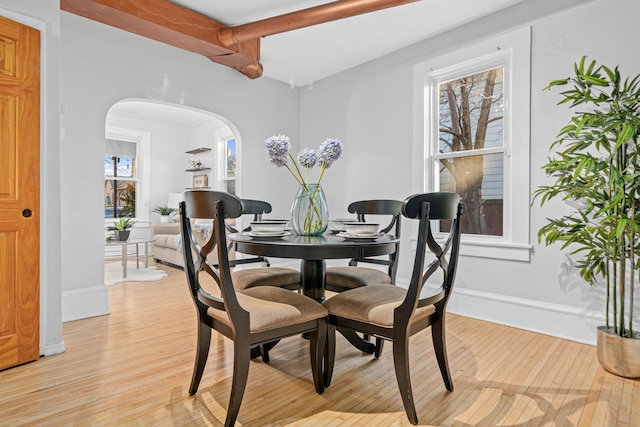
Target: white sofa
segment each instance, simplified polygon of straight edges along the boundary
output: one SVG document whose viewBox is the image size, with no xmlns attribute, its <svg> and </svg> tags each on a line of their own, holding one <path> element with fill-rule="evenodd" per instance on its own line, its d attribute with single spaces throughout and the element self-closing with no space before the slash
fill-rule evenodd
<svg viewBox="0 0 640 427">
<path fill-rule="evenodd" d="M 157 223 L 152 226 L 152 237 L 154 240 L 152 244 L 154 261 L 181 267 L 185 266 L 184 265 L 182 249 L 178 250 L 178 245 L 181 244 L 180 225 L 177 221 L 170 223 Z M 204 244 L 208 236 L 209 226 L 195 223 L 192 230 L 196 240 L 199 244 Z M 213 264 L 217 264 L 217 255 L 215 250 L 208 256 L 208 260 Z M 230 259 L 235 259 L 235 255 L 232 251 L 229 255 Z"/>
</svg>

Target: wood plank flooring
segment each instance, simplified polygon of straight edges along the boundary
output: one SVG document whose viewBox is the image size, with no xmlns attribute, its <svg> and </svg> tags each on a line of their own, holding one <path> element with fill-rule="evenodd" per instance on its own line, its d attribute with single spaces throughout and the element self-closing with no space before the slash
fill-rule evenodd
<svg viewBox="0 0 640 427">
<path fill-rule="evenodd" d="M 0 372 L 0 426 L 220 426 L 224 421 L 230 391 L 233 349 L 228 340 L 214 335 L 209 360 L 197 395 L 188 395 L 194 355 L 196 321 L 182 270 L 161 266 L 170 276 L 158 282 L 127 282 L 109 287 L 111 315 L 65 323 L 62 330 L 67 352 Z M 412 381 L 420 425 L 453 426 L 640 426 L 640 382 L 617 377 L 603 371 L 597 361 L 594 347 L 450 314 L 447 326 L 448 352 L 455 388 L 454 392 L 446 392 L 434 357 L 429 330 L 412 337 Z M 236 426 L 408 426 L 394 376 L 390 343 L 379 360 L 360 353 L 339 336 L 335 370 L 331 386 L 321 396 L 314 393 L 308 357 L 308 342 L 296 336 L 283 341 L 271 351 L 271 363 L 252 360 L 247 387 Z"/>
</svg>

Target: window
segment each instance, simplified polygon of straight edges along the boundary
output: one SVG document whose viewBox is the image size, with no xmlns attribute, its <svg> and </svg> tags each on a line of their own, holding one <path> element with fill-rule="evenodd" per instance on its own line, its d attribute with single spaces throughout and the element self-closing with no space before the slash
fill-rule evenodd
<svg viewBox="0 0 640 427">
<path fill-rule="evenodd" d="M 138 222 L 149 220 L 149 210 L 142 207 L 149 205 L 149 191 L 150 169 L 148 163 L 150 156 L 150 133 L 136 130 L 106 126 L 106 134 L 104 164 L 104 210 L 105 224 L 112 224 L 114 218 L 123 217 L 136 218 Z"/>
<path fill-rule="evenodd" d="M 505 64 L 482 71 L 472 73 L 464 72 L 449 76 L 440 76 L 432 82 L 436 85 L 438 108 L 433 111 L 439 116 L 433 122 L 437 122 L 437 137 L 429 142 L 431 165 L 426 167 L 434 174 L 434 189 L 442 191 L 451 191 L 459 193 L 464 201 L 464 216 L 462 222 L 462 232 L 468 234 L 491 235 L 503 236 L 503 209 L 504 155 L 505 151 L 504 136 L 504 123 L 510 118 L 504 114 L 504 88 Z"/>
<path fill-rule="evenodd" d="M 415 87 L 422 99 L 418 111 L 423 138 L 420 142 L 423 155 L 423 185 L 426 191 L 454 191 L 462 196 L 464 207 L 462 227 L 463 237 L 462 254 L 523 260 L 529 260 L 529 145 L 530 31 L 529 28 L 436 58 L 416 66 L 414 75 Z"/>
<path fill-rule="evenodd" d="M 136 217 L 136 194 L 138 194 L 137 153 L 137 144 L 136 142 L 107 139 L 104 163 L 105 173 L 104 197 L 105 209 L 105 218 L 112 218 L 125 217 L 129 218 Z"/>
<path fill-rule="evenodd" d="M 228 127 L 217 130 L 215 136 L 217 143 L 218 150 L 217 154 L 218 174 L 218 184 L 217 188 L 235 195 L 237 195 L 238 166 L 237 161 L 238 149 L 239 149 L 237 140 Z"/>
<path fill-rule="evenodd" d="M 233 138 L 229 139 L 226 139 L 225 143 L 226 147 L 225 164 L 225 173 L 226 191 L 232 194 L 236 194 L 236 174 L 237 170 L 236 166 L 236 140 Z"/>
</svg>

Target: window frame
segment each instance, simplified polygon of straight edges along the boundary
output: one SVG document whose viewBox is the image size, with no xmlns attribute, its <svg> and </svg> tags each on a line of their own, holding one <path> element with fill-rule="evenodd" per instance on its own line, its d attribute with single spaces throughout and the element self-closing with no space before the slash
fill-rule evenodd
<svg viewBox="0 0 640 427">
<path fill-rule="evenodd" d="M 105 138 L 110 139 L 126 141 L 136 143 L 137 149 L 136 151 L 137 175 L 136 179 L 128 178 L 118 178 L 123 181 L 137 181 L 136 200 L 136 214 L 134 218 L 137 221 L 148 221 L 149 217 L 150 191 L 149 187 L 150 177 L 150 169 L 149 165 L 150 155 L 150 141 L 151 137 L 149 132 L 135 130 L 108 126 L 105 129 Z M 105 226 L 112 225 L 114 218 L 105 218 Z M 113 176 L 106 176 L 103 169 L 104 180 L 113 179 Z"/>
<path fill-rule="evenodd" d="M 216 131 L 215 136 L 218 148 L 217 153 L 218 174 L 217 175 L 217 189 L 223 191 L 227 191 L 229 181 L 235 181 L 235 192 L 238 196 L 238 148 L 239 150 L 238 138 L 227 127 Z M 229 177 L 227 172 L 227 142 L 230 140 L 235 140 L 236 152 L 235 151 L 236 161 L 236 173 L 234 177 Z"/>
<path fill-rule="evenodd" d="M 416 96 L 414 107 L 416 128 L 414 132 L 415 137 L 414 152 L 420 164 L 414 163 L 418 171 L 415 176 L 416 184 L 424 191 L 436 191 L 438 168 L 433 167 L 438 161 L 438 84 L 453 79 L 457 76 L 469 75 L 498 66 L 504 66 L 504 147 L 498 151 L 504 151 L 503 202 L 503 236 L 463 234 L 462 238 L 461 255 L 528 261 L 531 251 L 529 222 L 530 210 L 530 101 L 531 28 L 523 29 L 451 52 L 416 65 L 414 69 L 414 92 Z M 487 153 L 494 149 L 486 148 L 463 155 Z"/>
</svg>

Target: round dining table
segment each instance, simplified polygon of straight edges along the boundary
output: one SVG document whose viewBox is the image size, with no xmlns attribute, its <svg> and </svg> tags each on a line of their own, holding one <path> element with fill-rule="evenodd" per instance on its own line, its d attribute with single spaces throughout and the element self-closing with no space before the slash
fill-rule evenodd
<svg viewBox="0 0 640 427">
<path fill-rule="evenodd" d="M 273 237 L 257 236 L 250 232 L 230 233 L 227 238 L 234 243 L 237 252 L 268 257 L 300 259 L 301 263 L 300 273 L 302 293 L 316 301 L 323 302 L 325 298 L 325 283 L 326 259 L 345 259 L 371 257 L 389 254 L 395 252 L 399 239 L 392 235 L 386 234 L 370 238 L 346 238 L 330 232 L 317 236 L 301 236 L 289 231 L 283 236 Z M 373 354 L 375 350 L 375 344 L 357 335 L 355 331 L 338 328 L 339 332 L 354 346 L 364 352 Z M 256 358 L 260 354 L 257 349 L 251 356 Z M 276 342 L 268 344 L 267 349 L 271 348 Z"/>
<path fill-rule="evenodd" d="M 269 257 L 299 259 L 301 260 L 301 277 L 302 293 L 320 302 L 324 301 L 326 263 L 326 259 L 345 259 L 371 257 L 390 254 L 396 251 L 396 245 L 400 240 L 394 236 L 386 234 L 371 238 L 347 238 L 328 232 L 318 236 L 301 236 L 289 231 L 284 236 L 276 237 L 255 236 L 250 232 L 228 234 L 228 240 L 234 242 L 236 251 L 242 253 Z"/>
</svg>

